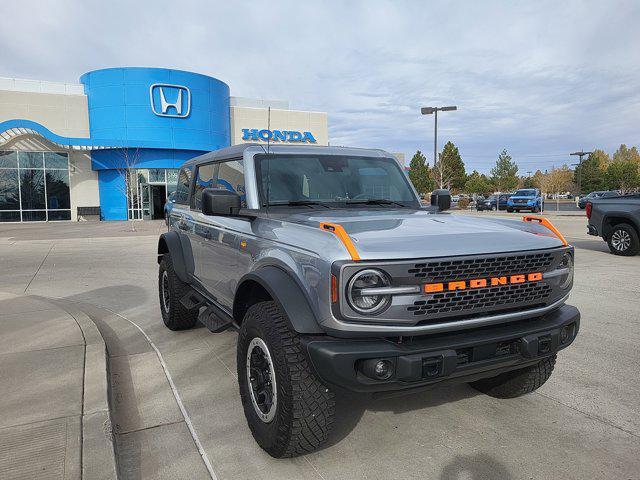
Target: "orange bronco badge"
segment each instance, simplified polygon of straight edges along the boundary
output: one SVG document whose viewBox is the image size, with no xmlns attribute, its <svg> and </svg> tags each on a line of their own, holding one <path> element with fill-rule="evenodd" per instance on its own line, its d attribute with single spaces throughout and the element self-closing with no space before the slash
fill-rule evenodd
<svg viewBox="0 0 640 480">
<path fill-rule="evenodd" d="M 536 271 L 535 273 L 521 274 L 477 279 L 473 279 L 466 281 L 455 281 L 440 283 L 432 283 L 423 285 L 423 292 L 426 294 L 436 293 L 446 291 L 451 291 L 473 289 L 515 284 L 520 284 L 528 282 L 537 282 L 542 280 L 542 273 Z"/>
</svg>

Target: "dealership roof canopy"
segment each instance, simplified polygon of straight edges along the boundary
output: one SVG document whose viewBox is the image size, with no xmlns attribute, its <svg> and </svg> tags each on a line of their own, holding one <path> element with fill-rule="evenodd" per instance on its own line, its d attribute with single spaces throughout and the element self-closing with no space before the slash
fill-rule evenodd
<svg viewBox="0 0 640 480">
<path fill-rule="evenodd" d="M 140 141 L 133 143 L 122 140 L 112 140 L 70 137 L 65 137 L 55 134 L 42 125 L 36 122 L 28 120 L 17 119 L 0 122 L 0 147 L 12 140 L 19 137 L 28 135 L 39 136 L 64 149 L 87 151 L 107 149 L 128 148 L 163 148 L 162 142 L 146 141 Z"/>
</svg>

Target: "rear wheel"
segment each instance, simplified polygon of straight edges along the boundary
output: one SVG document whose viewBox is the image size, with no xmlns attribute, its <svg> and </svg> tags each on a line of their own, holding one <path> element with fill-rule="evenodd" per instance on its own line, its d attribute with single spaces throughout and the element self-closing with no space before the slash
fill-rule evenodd
<svg viewBox="0 0 640 480">
<path fill-rule="evenodd" d="M 608 238 L 607 243 L 612 254 L 623 256 L 632 256 L 638 254 L 640 251 L 640 242 L 638 234 L 632 225 L 624 223 L 621 223 L 614 226 Z"/>
<path fill-rule="evenodd" d="M 192 327 L 196 324 L 198 314 L 197 310 L 189 310 L 184 307 L 180 301 L 182 297 L 188 293 L 190 286 L 179 279 L 175 272 L 170 254 L 164 254 L 159 267 L 159 280 L 158 278 L 160 308 L 164 324 L 171 330 L 184 330 Z"/>
<path fill-rule="evenodd" d="M 503 373 L 495 377 L 480 380 L 470 383 L 471 386 L 481 392 L 496 398 L 515 398 L 534 391 L 544 384 L 550 377 L 553 371 L 556 359 L 556 354 L 540 361 L 534 365 L 518 370 Z"/>
<path fill-rule="evenodd" d="M 514 211 L 514 209 L 509 207 L 507 207 L 507 212 L 509 213 L 513 213 Z"/>
<path fill-rule="evenodd" d="M 249 308 L 242 323 L 237 346 L 237 370 L 241 400 L 249 427 L 257 443 L 270 455 L 277 458 L 296 456 L 314 451 L 326 440 L 332 426 L 335 406 L 334 395 L 316 376 L 307 359 L 296 332 L 291 330 L 284 315 L 273 301 L 257 303 Z"/>
</svg>

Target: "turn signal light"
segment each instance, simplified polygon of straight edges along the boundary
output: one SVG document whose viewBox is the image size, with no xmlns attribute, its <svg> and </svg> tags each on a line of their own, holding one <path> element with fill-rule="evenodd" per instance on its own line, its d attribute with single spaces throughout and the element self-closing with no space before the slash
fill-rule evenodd
<svg viewBox="0 0 640 480">
<path fill-rule="evenodd" d="M 331 275 L 331 302 L 335 304 L 338 300 L 338 284 L 337 279 L 335 275 Z"/>
</svg>

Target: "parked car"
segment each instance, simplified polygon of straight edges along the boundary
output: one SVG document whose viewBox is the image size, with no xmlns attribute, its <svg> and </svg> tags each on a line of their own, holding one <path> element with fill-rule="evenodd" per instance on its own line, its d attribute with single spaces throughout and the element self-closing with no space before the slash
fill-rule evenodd
<svg viewBox="0 0 640 480">
<path fill-rule="evenodd" d="M 169 217 L 174 205 L 176 192 L 174 191 L 169 194 L 165 203 L 164 208 L 164 215 L 165 221 L 169 226 Z"/>
<path fill-rule="evenodd" d="M 601 196 L 588 201 L 586 205 L 586 214 L 588 218 L 588 234 L 602 237 L 607 243 L 611 252 L 616 255 L 631 256 L 640 253 L 640 194 L 633 195 Z"/>
<path fill-rule="evenodd" d="M 536 188 L 537 189 L 519 189 L 511 196 L 507 202 L 507 212 L 518 212 L 524 210 L 528 210 L 534 213 L 540 212 L 544 210 L 544 200 L 541 195 L 540 190 Z"/>
<path fill-rule="evenodd" d="M 476 202 L 476 207 L 478 211 L 489 210 L 494 210 L 492 211 L 501 210 L 507 210 L 507 202 L 511 195 L 509 194 L 501 194 L 499 195 L 491 195 L 487 198 L 480 202 Z"/>
<path fill-rule="evenodd" d="M 583 197 L 578 200 L 578 205 L 580 209 L 585 209 L 587 202 L 597 198 L 603 198 L 617 196 L 620 194 L 616 191 L 594 191 Z"/>
<path fill-rule="evenodd" d="M 230 147 L 192 159 L 181 167 L 169 231 L 162 234 L 158 242 L 159 300 L 163 322 L 171 331 L 192 328 L 198 320 L 213 332 L 237 328 L 237 372 L 242 408 L 255 441 L 273 457 L 292 457 L 315 450 L 326 440 L 335 417 L 335 390 L 364 393 L 412 391 L 449 382 L 469 382 L 473 388 L 497 398 L 513 398 L 536 390 L 551 376 L 558 351 L 570 345 L 579 331 L 580 315 L 576 308 L 565 304 L 573 284 L 574 249 L 546 219 L 529 218 L 523 223 L 501 218 L 488 219 L 448 214 L 452 196 L 445 189 L 432 192 L 429 206 L 422 208 L 413 188 L 393 155 L 380 150 L 276 145 L 267 154 L 263 146 L 249 144 Z"/>
</svg>

